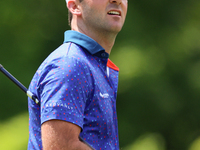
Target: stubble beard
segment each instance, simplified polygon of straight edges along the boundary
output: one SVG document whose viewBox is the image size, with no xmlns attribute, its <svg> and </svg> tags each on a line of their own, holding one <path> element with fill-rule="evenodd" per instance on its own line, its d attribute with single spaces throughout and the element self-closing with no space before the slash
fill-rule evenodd
<svg viewBox="0 0 200 150">
<path fill-rule="evenodd" d="M 115 38 L 120 31 L 121 31 L 122 27 L 122 25 L 120 28 L 120 25 L 117 25 L 117 19 L 116 21 L 116 25 L 114 19 L 113 22 L 107 18 L 109 16 L 106 16 L 100 15 L 100 12 L 96 12 L 96 10 L 87 6 L 88 5 L 84 5 L 83 11 L 84 9 L 83 15 L 83 19 L 85 26 L 85 27 L 88 32 L 92 32 L 95 33 L 100 36 L 105 37 L 110 37 Z"/>
<path fill-rule="evenodd" d="M 93 30 L 93 32 L 95 32 L 97 34 L 101 35 L 103 38 L 104 36 L 108 38 L 109 37 L 115 38 L 120 31 L 121 31 L 121 27 L 120 27 L 116 25 L 111 25 L 113 24 L 105 21 L 106 19 L 105 20 L 102 16 L 102 18 L 89 18 L 88 23 L 88 27 L 89 27 L 91 28 L 87 30 Z"/>
</svg>

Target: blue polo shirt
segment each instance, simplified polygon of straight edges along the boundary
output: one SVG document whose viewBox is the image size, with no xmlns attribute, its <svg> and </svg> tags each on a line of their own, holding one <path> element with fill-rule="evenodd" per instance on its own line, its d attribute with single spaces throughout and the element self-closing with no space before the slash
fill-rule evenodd
<svg viewBox="0 0 200 150">
<path fill-rule="evenodd" d="M 118 83 L 118 75 L 119 69 L 108 59 L 109 55 L 105 51 L 98 43 L 89 37 L 81 33 L 70 30 L 65 32 L 65 39 L 63 44 L 49 55 L 40 66 L 36 72 L 29 86 L 29 90 L 37 96 L 40 101 L 41 106 L 36 105 L 29 97 L 28 103 L 29 109 L 29 135 L 28 150 L 37 150 L 42 149 L 41 132 L 41 124 L 47 121 L 54 119 L 63 120 L 80 126 L 82 129 L 80 136 L 96 150 L 119 150 L 118 129 L 116 106 L 116 102 Z"/>
</svg>

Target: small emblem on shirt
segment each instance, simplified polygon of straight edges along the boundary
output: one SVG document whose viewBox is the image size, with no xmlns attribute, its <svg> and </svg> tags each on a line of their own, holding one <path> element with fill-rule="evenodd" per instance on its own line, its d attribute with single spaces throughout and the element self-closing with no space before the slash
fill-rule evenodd
<svg viewBox="0 0 200 150">
<path fill-rule="evenodd" d="M 102 94 L 100 91 L 100 96 L 103 98 L 109 98 L 109 94 L 108 93 Z"/>
</svg>

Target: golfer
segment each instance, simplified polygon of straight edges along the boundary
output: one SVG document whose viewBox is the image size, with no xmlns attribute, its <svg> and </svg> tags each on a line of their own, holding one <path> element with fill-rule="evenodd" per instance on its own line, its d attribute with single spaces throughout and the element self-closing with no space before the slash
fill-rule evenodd
<svg viewBox="0 0 200 150">
<path fill-rule="evenodd" d="M 128 5 L 126 0 L 67 0 L 67 7 L 69 11 L 69 23 L 72 28 L 64 33 L 64 43 L 50 54 L 39 67 L 32 80 L 28 90 L 35 94 L 40 101 L 40 106 L 36 104 L 29 98 L 29 135 L 28 150 L 89 150 L 93 149 L 100 150 L 119 150 L 118 125 L 116 107 L 116 102 L 118 83 L 118 75 L 119 69 L 109 58 L 110 53 L 115 41 L 116 36 L 123 26 L 125 19 Z"/>
</svg>

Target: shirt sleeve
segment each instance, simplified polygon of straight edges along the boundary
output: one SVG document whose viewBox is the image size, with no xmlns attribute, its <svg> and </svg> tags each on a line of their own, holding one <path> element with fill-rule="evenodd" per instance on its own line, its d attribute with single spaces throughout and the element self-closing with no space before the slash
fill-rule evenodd
<svg viewBox="0 0 200 150">
<path fill-rule="evenodd" d="M 84 111 L 86 103 L 89 96 L 90 86 L 91 83 L 89 69 L 84 63 L 77 59 L 72 57 L 66 56 L 62 56 L 64 57 L 57 58 L 46 63 L 45 67 L 41 70 L 40 79 L 38 85 L 38 89 L 41 101 L 41 124 L 49 120 L 55 119 L 64 120 L 70 122 L 79 126 L 83 129 Z"/>
</svg>

